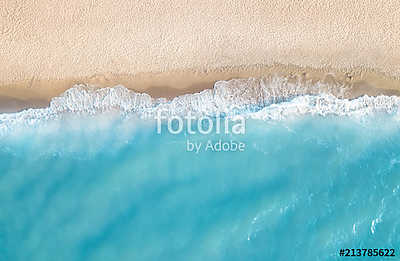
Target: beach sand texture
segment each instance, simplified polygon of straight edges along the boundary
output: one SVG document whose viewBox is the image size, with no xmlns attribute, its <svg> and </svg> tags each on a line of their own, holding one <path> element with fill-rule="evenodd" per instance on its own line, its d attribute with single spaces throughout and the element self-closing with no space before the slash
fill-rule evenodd
<svg viewBox="0 0 400 261">
<path fill-rule="evenodd" d="M 237 76 L 256 76 L 263 73 L 261 69 L 277 63 L 296 67 L 296 72 L 305 68 L 326 71 L 356 72 L 356 77 L 365 78 L 363 72 L 382 73 L 393 80 L 390 89 L 397 85 L 400 74 L 400 2 L 396 0 L 345 0 L 332 1 L 311 0 L 305 1 L 295 0 L 273 1 L 257 0 L 246 1 L 172 0 L 165 1 L 109 0 L 57 0 L 0 0 L 0 96 L 29 99 L 48 99 L 75 83 L 89 81 L 111 83 L 124 83 L 130 89 L 145 90 L 152 87 L 186 89 L 207 82 L 207 86 L 221 74 L 221 80 Z M 214 73 L 213 78 L 202 77 L 209 72 Z M 162 84 L 160 79 L 164 79 L 167 84 Z"/>
</svg>

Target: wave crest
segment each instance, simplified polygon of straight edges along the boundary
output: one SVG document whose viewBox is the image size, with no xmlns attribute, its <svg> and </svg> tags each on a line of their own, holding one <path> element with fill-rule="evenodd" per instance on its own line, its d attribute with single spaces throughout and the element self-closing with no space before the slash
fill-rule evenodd
<svg viewBox="0 0 400 261">
<path fill-rule="evenodd" d="M 333 94 L 338 97 L 343 97 L 347 89 L 344 85 L 337 85 L 334 86 L 322 83 L 300 82 L 291 82 L 289 79 L 281 77 L 271 77 L 264 79 L 257 79 L 253 78 L 245 79 L 235 79 L 227 81 L 220 81 L 216 82 L 213 89 L 208 89 L 198 93 L 190 94 L 179 96 L 169 101 L 165 99 L 154 99 L 147 94 L 138 93 L 131 91 L 120 85 L 110 88 L 96 89 L 90 86 L 82 85 L 77 85 L 67 91 L 59 97 L 54 98 L 50 104 L 49 110 L 53 112 L 78 112 L 91 114 L 116 109 L 126 112 L 135 112 L 145 116 L 151 117 L 156 111 L 163 110 L 166 114 L 173 115 L 191 112 L 195 114 L 204 114 L 229 113 L 236 109 L 242 110 L 259 109 L 269 105 L 291 100 L 295 97 L 305 95 L 317 95 L 327 93 Z"/>
<path fill-rule="evenodd" d="M 365 96 L 352 100 L 344 99 L 350 91 L 348 87 L 338 84 L 329 84 L 320 82 L 314 83 L 307 81 L 293 81 L 283 77 L 271 77 L 262 79 L 251 78 L 247 79 L 235 79 L 228 81 L 220 81 L 216 82 L 213 89 L 208 89 L 198 93 L 183 95 L 170 100 L 153 98 L 148 94 L 131 91 L 120 85 L 113 87 L 99 89 L 85 85 L 76 85 L 59 96 L 52 99 L 49 107 L 42 109 L 31 109 L 16 113 L 0 114 L 0 130 L 15 124 L 31 125 L 39 122 L 62 117 L 67 114 L 80 114 L 91 115 L 109 111 L 115 111 L 125 114 L 133 114 L 141 118 L 154 118 L 158 112 L 162 111 L 166 115 L 183 115 L 189 112 L 196 116 L 203 115 L 214 115 L 222 113 L 227 115 L 240 113 L 252 118 L 265 119 L 281 119 L 293 115 L 313 114 L 324 115 L 330 114 L 344 116 L 367 115 L 380 111 L 391 113 L 397 113 L 400 103 L 400 98 L 395 96 L 381 96 L 373 97 Z"/>
</svg>

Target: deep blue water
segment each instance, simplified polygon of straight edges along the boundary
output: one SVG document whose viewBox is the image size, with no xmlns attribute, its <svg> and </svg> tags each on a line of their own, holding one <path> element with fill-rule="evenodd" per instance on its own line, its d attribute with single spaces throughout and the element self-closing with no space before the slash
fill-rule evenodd
<svg viewBox="0 0 400 261">
<path fill-rule="evenodd" d="M 207 135 L 182 133 L 173 135 L 164 130 L 161 135 L 156 133 L 156 125 L 139 120 L 62 120 L 53 126 L 49 124 L 2 136 L 0 140 L 0 260 L 62 261 L 89 260 L 351 260 L 351 257 L 339 257 L 339 248 L 395 248 L 396 257 L 386 258 L 395 261 L 400 254 L 400 123 L 391 116 L 376 115 L 362 121 L 340 116 L 305 116 L 278 121 L 247 120 L 245 135 L 211 134 Z M 246 143 L 244 152 L 219 152 L 202 150 L 198 153 L 187 151 L 187 142 L 216 142 L 220 140 Z M 369 260 L 383 259 L 365 257 Z"/>
</svg>

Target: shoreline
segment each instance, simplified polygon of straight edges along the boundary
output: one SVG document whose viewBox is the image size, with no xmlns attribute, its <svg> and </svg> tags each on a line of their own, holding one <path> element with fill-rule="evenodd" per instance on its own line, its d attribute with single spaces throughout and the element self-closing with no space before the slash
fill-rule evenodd
<svg viewBox="0 0 400 261">
<path fill-rule="evenodd" d="M 361 68 L 356 68 L 349 70 L 342 70 L 323 68 L 315 68 L 276 64 L 271 66 L 256 65 L 248 66 L 225 67 L 215 70 L 188 70 L 154 73 L 140 73 L 133 75 L 127 75 L 105 74 L 73 79 L 55 80 L 32 79 L 8 84 L 0 87 L 0 113 L 15 112 L 30 108 L 38 108 L 47 107 L 52 98 L 58 96 L 76 84 L 88 84 L 100 88 L 122 85 L 135 92 L 146 93 L 155 98 L 163 97 L 169 99 L 180 95 L 199 92 L 203 90 L 213 88 L 215 81 L 243 78 L 262 78 L 272 76 L 286 77 L 293 80 L 307 81 L 340 84 L 351 88 L 349 99 L 365 95 L 375 96 L 380 95 L 395 95 L 400 96 L 400 78 L 389 76 L 385 74 Z"/>
</svg>

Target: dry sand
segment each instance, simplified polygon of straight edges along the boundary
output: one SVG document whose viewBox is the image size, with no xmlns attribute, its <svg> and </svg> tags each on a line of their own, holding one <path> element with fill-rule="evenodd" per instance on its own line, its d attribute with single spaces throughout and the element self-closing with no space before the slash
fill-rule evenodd
<svg viewBox="0 0 400 261">
<path fill-rule="evenodd" d="M 393 0 L 382 1 L 378 0 L 299 1 L 289 0 L 210 1 L 174 0 L 165 1 L 109 0 L 57 0 L 0 0 L 0 110 L 16 110 L 33 106 L 43 106 L 48 100 L 76 83 L 89 83 L 105 86 L 120 83 L 131 89 L 148 92 L 155 96 L 172 96 L 211 87 L 214 81 L 240 77 L 258 77 L 270 74 L 304 77 L 316 80 L 334 80 L 354 84 L 357 93 L 377 93 L 376 87 L 395 92 L 400 89 L 400 2 Z"/>
</svg>

